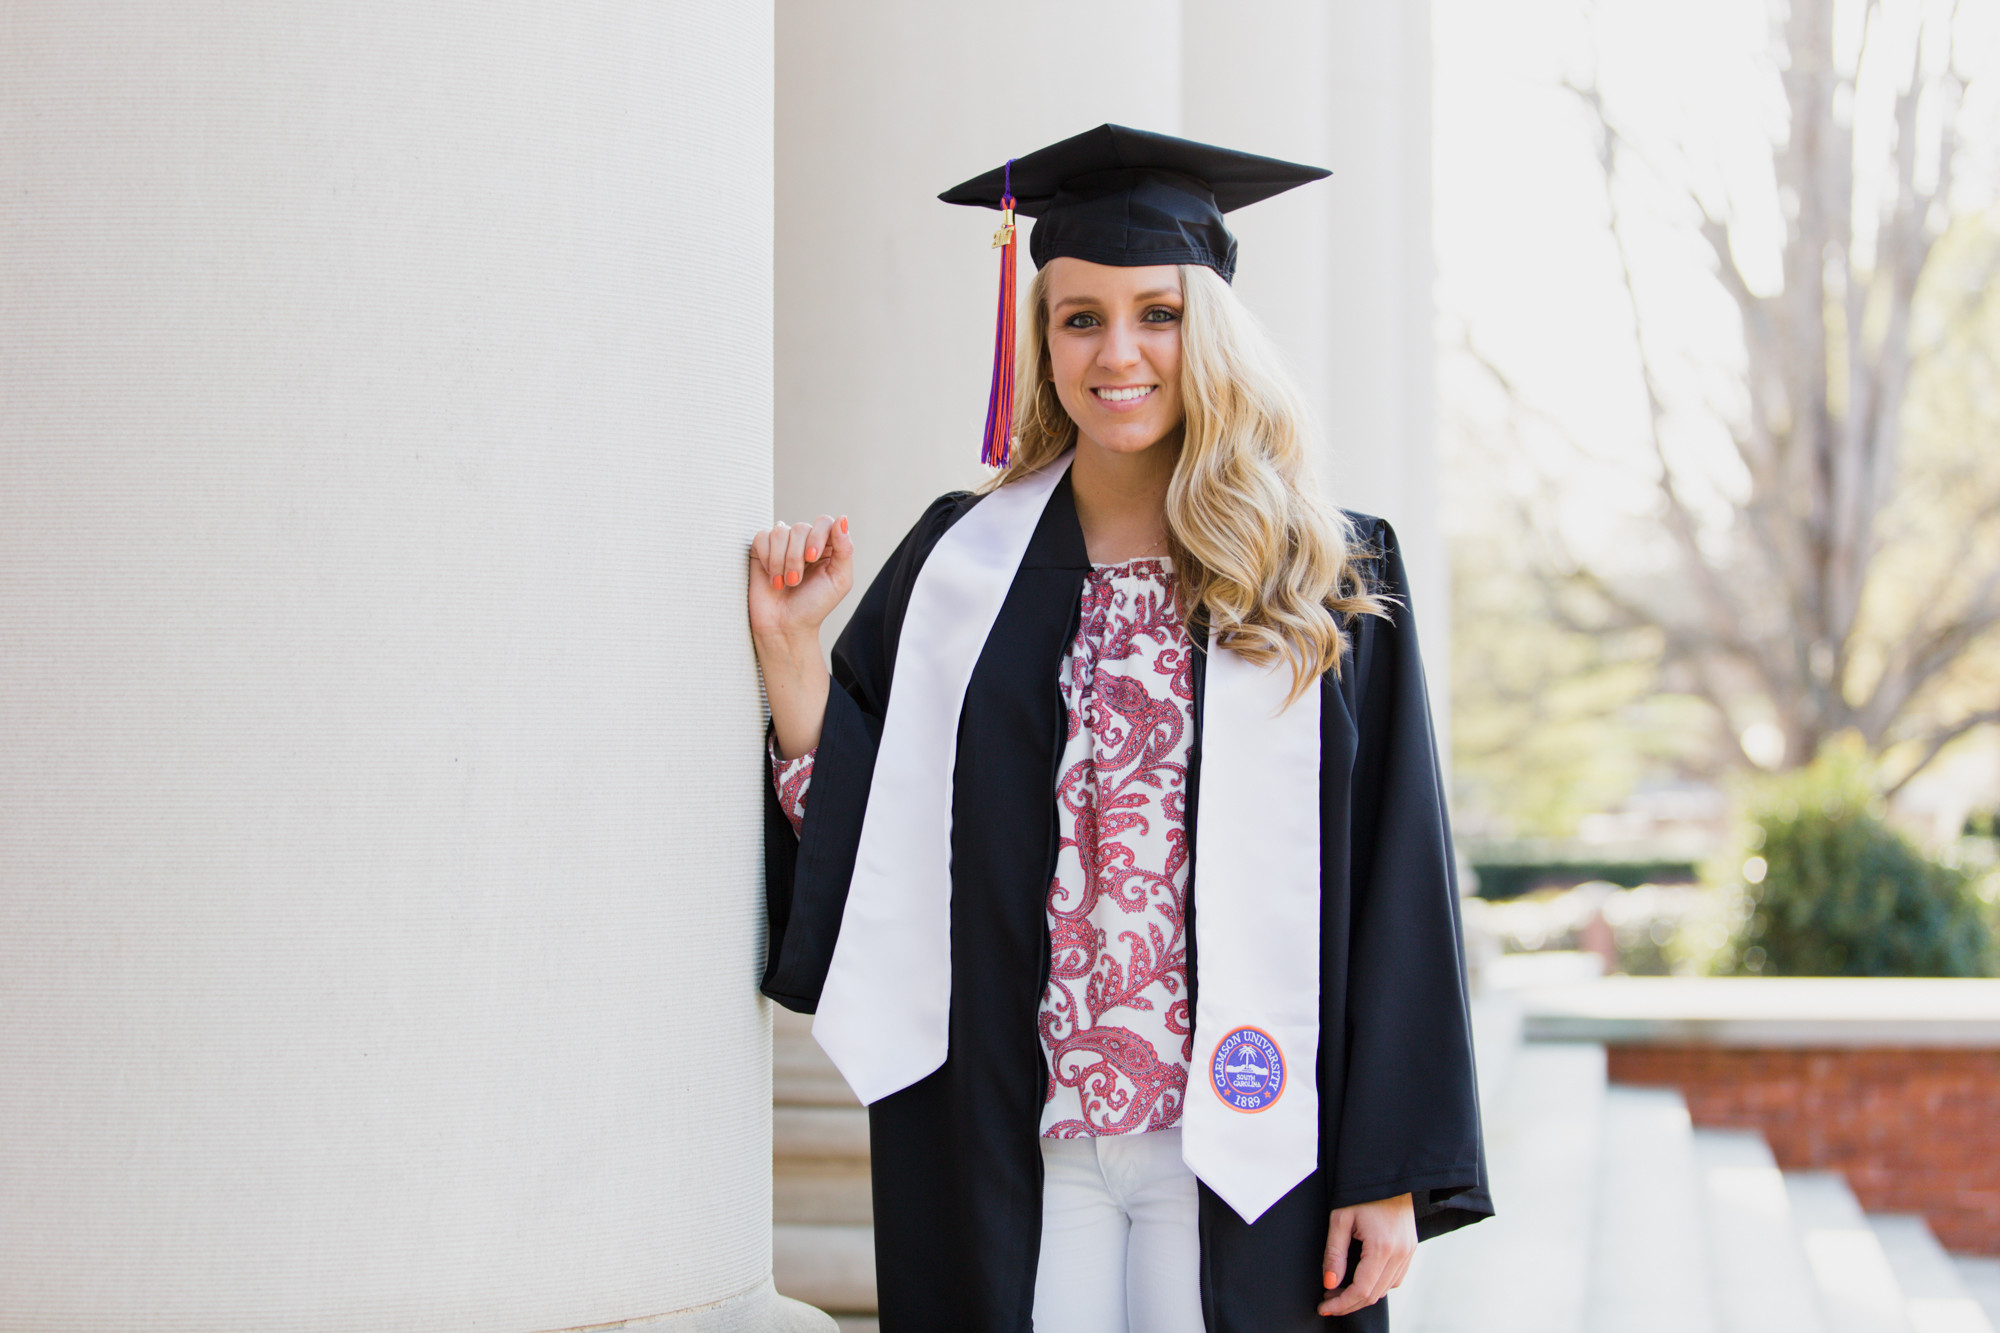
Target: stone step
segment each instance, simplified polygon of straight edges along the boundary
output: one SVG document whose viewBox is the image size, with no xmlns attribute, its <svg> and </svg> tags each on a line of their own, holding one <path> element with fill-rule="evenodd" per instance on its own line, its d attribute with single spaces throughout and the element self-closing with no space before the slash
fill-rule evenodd
<svg viewBox="0 0 2000 1333">
<path fill-rule="evenodd" d="M 869 1126 L 867 1109 L 857 1106 L 795 1105 L 779 1104 L 774 1106 L 773 1151 L 777 1158 L 828 1159 L 868 1162 L 870 1154 Z"/>
<path fill-rule="evenodd" d="M 1904 1297 L 1907 1320 L 1914 1333 L 1995 1333 L 1995 1325 L 1973 1295 L 1958 1266 L 1944 1250 L 1921 1215 L 1871 1214 L 1866 1219 L 1877 1238 Z"/>
<path fill-rule="evenodd" d="M 1784 1179 L 1794 1226 L 1800 1236 L 1829 1333 L 1912 1333 L 1904 1308 L 1904 1294 L 1875 1230 L 1870 1226 L 1844 1177 L 1838 1172 L 1802 1171 L 1785 1173 Z"/>
<path fill-rule="evenodd" d="M 874 1314 L 878 1310 L 872 1225 L 774 1225 L 773 1230 L 773 1268 L 778 1292 L 837 1316 Z"/>
<path fill-rule="evenodd" d="M 1585 1328 L 1591 1333 L 1716 1333 L 1718 1325 L 1705 1243 L 1701 1201 L 1694 1160 L 1693 1133 L 1684 1097 L 1675 1090 L 1613 1086 L 1606 1090 L 1603 1107 L 1594 1250 L 1591 1255 L 1585 1304 Z"/>
<path fill-rule="evenodd" d="M 1391 1323 L 1398 1329 L 1437 1333 L 1582 1333 L 1585 1293 L 1597 1194 L 1598 1146 L 1605 1089 L 1604 1048 L 1593 1044 L 1529 1043 L 1513 1051 L 1501 1086 L 1482 1095 L 1490 1180 L 1497 1216 L 1423 1244 L 1404 1288 L 1390 1296 Z"/>
<path fill-rule="evenodd" d="M 779 1009 L 774 1012 L 773 1205 L 773 1270 L 779 1292 L 835 1314 L 857 1318 L 874 1315 L 877 1305 L 874 1265 L 867 1114 L 811 1035 L 812 1016 Z"/>
<path fill-rule="evenodd" d="M 864 1160 L 858 1163 L 820 1160 L 790 1161 L 778 1160 L 773 1175 L 773 1221 L 779 1224 L 854 1226 L 872 1227 L 872 1189 L 868 1162 Z"/>
<path fill-rule="evenodd" d="M 1953 1265 L 1969 1293 L 1980 1305 L 1990 1322 L 1996 1329 L 2000 1329 L 2000 1258 L 1962 1255 L 1952 1255 Z"/>
<path fill-rule="evenodd" d="M 774 1006 L 773 1035 L 773 1100 L 776 1105 L 817 1105 L 859 1107 L 859 1103 L 835 1067 L 811 1035 L 812 1015 L 797 1013 Z"/>
<path fill-rule="evenodd" d="M 814 1106 L 775 1106 L 774 1111 L 774 1222 L 781 1224 L 834 1225 L 868 1225 L 873 1224 L 867 1111 L 858 1107 Z"/>
<path fill-rule="evenodd" d="M 1477 1081 L 1483 1120 L 1491 1120 L 1497 1108 L 1499 1095 L 1506 1086 L 1513 1058 L 1522 1045 L 1522 1006 L 1518 996 L 1503 991 L 1474 999 L 1470 1011 Z"/>
<path fill-rule="evenodd" d="M 1754 1131 L 1699 1129 L 1691 1137 L 1708 1251 L 1708 1267 L 1720 1333 L 1827 1333 L 1800 1238 L 1794 1226 L 1785 1180 L 1763 1138 Z"/>
</svg>

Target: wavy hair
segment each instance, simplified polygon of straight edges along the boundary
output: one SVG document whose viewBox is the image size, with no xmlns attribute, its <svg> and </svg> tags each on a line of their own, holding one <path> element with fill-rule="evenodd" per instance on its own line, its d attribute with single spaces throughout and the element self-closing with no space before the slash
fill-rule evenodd
<svg viewBox="0 0 2000 1333">
<path fill-rule="evenodd" d="M 1187 629 L 1214 628 L 1220 643 L 1262 666 L 1288 660 L 1294 673 L 1291 703 L 1325 672 L 1338 674 L 1349 645 L 1348 628 L 1360 615 L 1388 615 L 1389 600 L 1367 587 L 1358 564 L 1358 540 L 1347 515 L 1324 500 L 1310 466 L 1308 413 L 1276 350 L 1228 285 L 1206 266 L 1182 265 L 1181 390 L 1185 414 L 1184 439 L 1165 501 L 1168 548 Z M 1048 350 L 1049 317 L 1045 269 L 1029 287 L 1033 338 L 1023 341 L 1017 363 L 1015 441 L 1010 463 L 988 486 L 993 489 L 1048 466 L 1076 443 L 1078 429 L 1057 398 Z"/>
</svg>

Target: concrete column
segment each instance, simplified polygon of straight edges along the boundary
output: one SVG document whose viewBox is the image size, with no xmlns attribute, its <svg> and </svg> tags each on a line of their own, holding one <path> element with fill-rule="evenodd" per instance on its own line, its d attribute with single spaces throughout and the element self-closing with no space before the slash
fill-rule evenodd
<svg viewBox="0 0 2000 1333">
<path fill-rule="evenodd" d="M 1325 0 L 1272 0 L 1248 7 L 1221 0 L 1183 0 L 1183 26 L 1200 38 L 1185 44 L 1183 62 L 1184 132 L 1189 137 L 1310 164 L 1329 165 L 1335 153 L 1336 127 L 1331 117 L 1328 60 L 1338 14 Z M 1350 208 L 1351 183 L 1337 179 L 1294 190 L 1228 216 L 1227 223 L 1241 243 L 1235 289 L 1285 355 L 1318 420 L 1323 450 L 1317 468 L 1336 502 L 1355 505 L 1346 460 L 1329 448 L 1334 415 L 1332 345 L 1341 316 L 1326 300 L 1334 272 L 1345 260 L 1334 249 L 1336 219 Z"/>
<path fill-rule="evenodd" d="M 1237 289 L 1291 357 L 1326 439 L 1321 478 L 1338 504 L 1389 518 L 1404 544 L 1440 735 L 1448 735 L 1449 559 L 1438 518 L 1438 458 L 1434 435 L 1434 323 L 1432 290 L 1429 7 L 1344 0 L 1271 0 L 1249 7 L 1218 0 L 1183 0 L 1185 134 L 1329 167 L 1333 178 L 1230 216 L 1243 245 Z"/>
<path fill-rule="evenodd" d="M 732 1330 L 828 1326 L 769 1287 L 769 1012 L 753 990 L 760 959 L 758 692 L 742 616 L 744 536 L 770 512 L 772 19 L 768 6 L 689 0 L 491 6 L 460 0 L 223 4 L 207 0 L 16 0 L 0 44 L 0 1016 L 0 1330 L 517 1333 L 610 1323 Z"/>
</svg>

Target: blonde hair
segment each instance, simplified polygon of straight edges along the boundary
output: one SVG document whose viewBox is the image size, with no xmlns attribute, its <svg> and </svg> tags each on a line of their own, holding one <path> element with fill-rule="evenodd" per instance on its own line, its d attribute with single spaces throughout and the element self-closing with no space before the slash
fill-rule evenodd
<svg viewBox="0 0 2000 1333">
<path fill-rule="evenodd" d="M 1185 412 L 1185 436 L 1166 498 L 1167 543 L 1189 632 L 1198 624 L 1215 629 L 1220 644 L 1263 666 L 1285 659 L 1294 671 L 1290 703 L 1328 670 L 1338 676 L 1348 645 L 1347 627 L 1358 615 L 1388 615 L 1388 601 L 1365 586 L 1357 564 L 1356 536 L 1346 515 L 1323 499 L 1309 463 L 1307 411 L 1275 348 L 1221 277 L 1202 265 L 1182 265 L 1181 394 Z M 1058 400 L 1047 350 L 1049 318 L 1045 269 L 1029 286 L 1033 338 L 1023 341 L 1017 364 L 1015 442 L 1009 464 L 989 485 L 997 487 L 1044 468 L 1076 443 L 1078 429 Z"/>
</svg>

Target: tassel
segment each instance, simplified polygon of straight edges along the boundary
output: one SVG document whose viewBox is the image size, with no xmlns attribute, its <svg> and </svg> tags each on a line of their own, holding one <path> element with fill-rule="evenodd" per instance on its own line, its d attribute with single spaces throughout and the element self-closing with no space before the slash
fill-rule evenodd
<svg viewBox="0 0 2000 1333">
<path fill-rule="evenodd" d="M 1015 373 L 1016 304 L 1015 287 L 1016 256 L 1015 245 L 1014 198 L 1011 194 L 1011 158 L 1007 164 L 1002 201 L 1002 225 L 995 234 L 993 245 L 1002 250 L 992 378 L 981 459 L 986 466 L 1005 468 L 1010 457 Z"/>
</svg>

